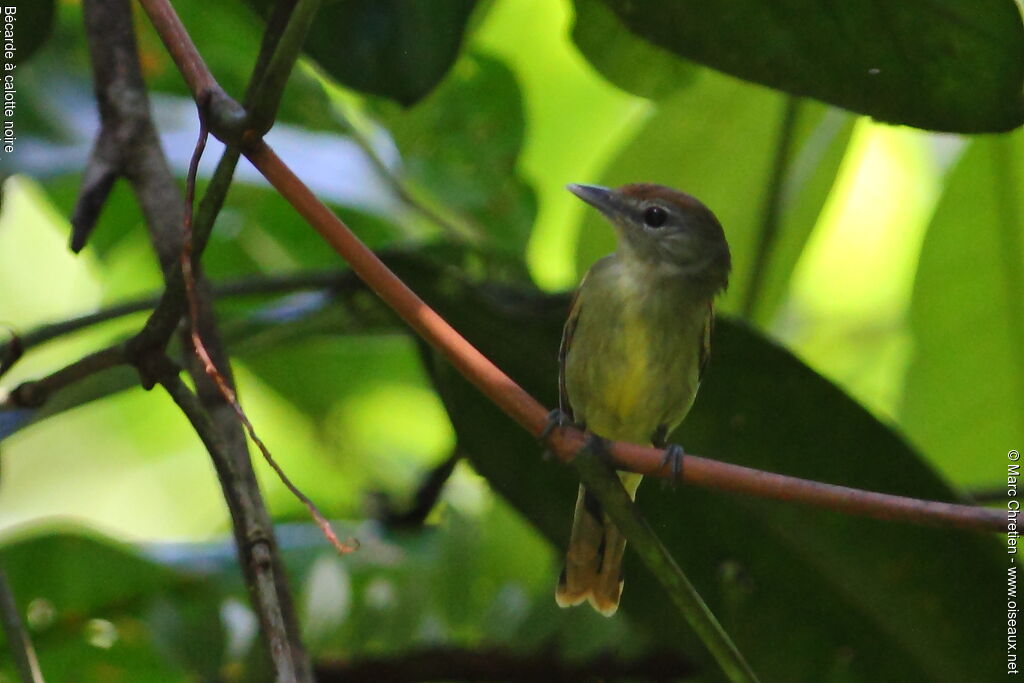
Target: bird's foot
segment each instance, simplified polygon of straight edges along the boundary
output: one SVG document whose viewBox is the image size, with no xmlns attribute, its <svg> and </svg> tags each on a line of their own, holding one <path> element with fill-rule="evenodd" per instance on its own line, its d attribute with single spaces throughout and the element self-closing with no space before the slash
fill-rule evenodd
<svg viewBox="0 0 1024 683">
<path fill-rule="evenodd" d="M 684 457 L 686 454 L 682 446 L 678 444 L 668 444 L 664 451 L 662 462 L 659 471 L 664 470 L 668 468 L 671 474 L 671 478 L 663 481 L 663 484 L 674 487 L 681 479 L 683 468 Z"/>
<path fill-rule="evenodd" d="M 554 430 L 568 426 L 574 426 L 583 430 L 583 426 L 575 423 L 568 414 L 560 409 L 553 409 L 547 416 L 545 426 L 537 437 L 538 441 L 545 446 L 548 439 Z M 542 455 L 545 460 L 553 458 L 553 454 L 550 448 L 546 447 Z"/>
</svg>

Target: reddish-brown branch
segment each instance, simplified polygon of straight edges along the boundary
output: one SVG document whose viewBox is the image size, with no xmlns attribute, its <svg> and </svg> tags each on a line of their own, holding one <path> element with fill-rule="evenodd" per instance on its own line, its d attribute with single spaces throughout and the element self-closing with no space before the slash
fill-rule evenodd
<svg viewBox="0 0 1024 683">
<path fill-rule="evenodd" d="M 532 434 L 540 435 L 546 425 L 548 411 L 470 344 L 399 279 L 325 206 L 312 193 L 266 144 L 261 142 L 246 152 L 246 156 L 277 190 L 351 266 L 360 277 L 419 334 L 440 352 L 465 376 L 504 411 Z M 762 497 L 804 503 L 848 513 L 886 519 L 991 531 L 1006 531 L 1007 518 L 998 510 L 916 499 L 821 483 L 721 462 L 687 454 L 680 478 L 690 484 Z M 633 444 L 617 442 L 610 444 L 615 467 L 652 476 L 669 478 L 673 475 L 664 466 L 663 451 Z M 569 461 L 585 444 L 585 435 L 574 427 L 554 429 L 548 442 L 562 460 Z"/>
<path fill-rule="evenodd" d="M 224 91 L 209 70 L 170 3 L 166 0 L 139 0 L 168 51 L 177 66 L 196 102 L 201 103 L 208 98 L 210 103 L 211 131 L 214 135 L 225 142 L 242 134 L 246 126 L 246 117 L 244 109 Z"/>
<path fill-rule="evenodd" d="M 212 75 L 173 8 L 166 0 L 139 0 L 168 51 L 185 80 L 194 98 L 198 101 L 204 94 L 215 90 L 220 91 L 220 87 Z"/>
<path fill-rule="evenodd" d="M 471 345 L 401 281 L 340 221 L 262 141 L 250 141 L 245 155 L 293 207 L 324 237 L 378 295 L 492 401 L 532 434 L 540 435 L 546 425 L 548 411 Z M 687 455 L 680 478 L 687 483 L 767 498 L 806 503 L 847 513 L 887 519 L 988 531 L 1007 531 L 1007 518 L 999 510 L 914 499 L 810 481 Z M 199 96 L 207 85 L 220 91 L 167 0 L 140 0 L 195 95 Z M 610 443 L 610 453 L 615 467 L 657 477 L 672 477 L 663 465 L 662 451 L 623 442 Z M 569 461 L 586 444 L 585 434 L 572 427 L 561 427 L 552 431 L 547 442 L 562 460 Z M 218 118 L 219 102 L 211 102 L 213 115 Z"/>
</svg>

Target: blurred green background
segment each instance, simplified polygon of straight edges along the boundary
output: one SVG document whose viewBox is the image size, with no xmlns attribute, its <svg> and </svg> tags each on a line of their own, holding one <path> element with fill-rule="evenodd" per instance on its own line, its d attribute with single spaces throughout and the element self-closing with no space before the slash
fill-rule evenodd
<svg viewBox="0 0 1024 683">
<path fill-rule="evenodd" d="M 564 189 L 565 183 L 661 182 L 701 197 L 724 224 L 736 264 L 708 379 L 679 440 L 692 452 L 788 473 L 915 496 L 954 499 L 1003 486 L 1007 451 L 1024 443 L 1024 141 L 1020 126 L 1024 34 L 1014 2 L 973 2 L 970 26 L 936 20 L 924 1 L 872 19 L 845 17 L 855 32 L 879 22 L 899 38 L 915 15 L 925 25 L 903 49 L 918 58 L 936 44 L 985 71 L 935 75 L 920 59 L 896 60 L 882 47 L 818 44 L 814 12 L 769 21 L 761 48 L 714 10 L 694 21 L 681 48 L 657 28 L 679 20 L 671 3 L 650 3 L 639 20 L 631 3 L 596 0 L 344 2 L 323 7 L 268 140 L 282 158 L 419 292 L 503 368 L 550 405 L 564 297 L 592 261 L 615 248 L 611 229 Z M 346 298 L 322 291 L 222 298 L 218 306 L 247 414 L 293 481 L 364 548 L 339 559 L 310 527 L 304 509 L 261 462 L 255 463 L 288 558 L 308 645 L 325 670 L 428 651 L 498 651 L 524 663 L 547 656 L 567 667 L 562 678 L 593 676 L 602 653 L 691 680 L 719 680 L 715 668 L 633 557 L 621 614 L 609 621 L 584 610 L 558 611 L 551 598 L 574 496 L 572 477 L 474 394 L 363 294 Z M 228 518 L 210 462 L 185 419 L 164 395 L 110 380 L 98 400 L 55 414 L 0 414 L 0 552 L 51 680 L 258 680 L 256 628 L 233 564 Z M 986 680 L 1002 670 L 1000 583 L 1006 569 L 998 537 L 911 528 L 682 488 L 672 493 L 647 484 L 640 504 L 765 681 Z M 69 253 L 69 219 L 97 123 L 79 2 L 61 0 L 18 26 L 40 46 L 18 64 L 17 146 L 1 160 L 0 322 L 20 333 L 157 292 L 162 282 L 133 196 L 119 184 L 84 252 Z M 243 161 L 203 262 L 213 281 L 344 268 L 315 234 Z M 265 3 L 177 1 L 174 6 L 214 74 L 232 95 L 241 96 L 259 45 Z M 193 104 L 147 18 L 137 12 L 140 55 L 166 154 L 181 179 L 197 132 Z M 86 328 L 32 349 L 1 381 L 7 390 L 139 329 L 143 312 Z M 457 450 L 463 455 L 425 524 L 399 529 L 385 513 L 409 507 L 423 479 Z M 883 86 L 821 87 L 860 65 Z M 680 55 L 735 74 L 854 109 L 857 113 L 729 76 Z M 223 147 L 211 142 L 199 174 L 204 183 Z M 785 64 L 771 81 L 757 62 Z M 718 43 L 689 35 L 718 28 Z M 896 95 L 917 84 L 924 94 Z"/>
</svg>

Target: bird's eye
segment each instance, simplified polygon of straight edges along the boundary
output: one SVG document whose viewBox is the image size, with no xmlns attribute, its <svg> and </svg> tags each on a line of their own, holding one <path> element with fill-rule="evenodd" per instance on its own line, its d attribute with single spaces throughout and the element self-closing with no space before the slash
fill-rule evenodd
<svg viewBox="0 0 1024 683">
<path fill-rule="evenodd" d="M 664 225 L 668 217 L 665 209 L 659 206 L 651 206 L 644 213 L 644 222 L 649 227 L 658 228 Z"/>
</svg>

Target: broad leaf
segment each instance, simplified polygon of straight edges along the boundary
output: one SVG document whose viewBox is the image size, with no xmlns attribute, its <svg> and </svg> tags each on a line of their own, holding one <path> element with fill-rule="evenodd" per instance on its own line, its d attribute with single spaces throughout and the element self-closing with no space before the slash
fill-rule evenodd
<svg viewBox="0 0 1024 683">
<path fill-rule="evenodd" d="M 219 597 L 208 582 L 193 574 L 171 570 L 141 557 L 137 552 L 105 538 L 77 529 L 65 529 L 40 532 L 2 543 L 0 556 L 24 618 L 26 613 L 42 671 L 48 681 L 119 680 L 173 681 L 214 677 L 222 664 L 224 637 L 219 617 Z M 0 658 L 0 670 L 14 678 L 9 658 Z"/>
<path fill-rule="evenodd" d="M 951 174 L 923 243 L 909 312 L 913 343 L 899 420 L 922 450 L 960 483 L 975 485 L 996 484 L 1003 478 L 1007 452 L 1024 444 L 1024 361 L 1020 350 L 1024 334 L 1024 161 L 1024 133 L 981 139 L 972 142 Z"/>
<path fill-rule="evenodd" d="M 986 586 L 999 581 L 1003 568 L 998 540 L 974 534 L 875 521 L 781 503 L 739 497 L 686 487 L 672 492 L 648 482 L 638 495 L 642 509 L 764 680 L 975 680 L 999 673 L 999 629 L 990 620 L 1000 605 Z M 675 438 L 692 451 L 742 464 L 840 484 L 934 499 L 952 499 L 955 495 L 896 434 L 798 360 L 745 327 L 723 320 L 715 337 L 712 365 L 693 412 Z M 567 467 L 539 459 L 537 443 L 476 392 L 444 362 L 432 361 L 433 373 L 461 441 L 479 472 L 561 550 L 567 540 L 576 485 Z M 489 357 L 547 405 L 553 405 L 557 343 L 567 300 L 455 285 L 450 278 L 405 273 L 432 304 Z M 633 559 L 628 560 L 623 612 L 665 642 L 703 659 L 703 651 L 656 584 Z"/>
<path fill-rule="evenodd" d="M 1024 123 L 1024 98 L 1020 89 L 1024 78 L 1024 31 L 1018 6 L 1011 0 L 917 0 L 899 3 L 824 3 L 805 0 L 766 2 L 759 0 L 710 4 L 693 0 L 604 0 L 633 32 L 668 50 L 738 77 L 870 115 L 882 121 L 944 131 L 985 132 L 1009 130 Z"/>
<path fill-rule="evenodd" d="M 654 45 L 626 30 L 616 15 L 600 0 L 574 0 L 575 18 L 572 30 L 573 41 L 590 63 L 608 80 L 620 88 L 644 97 L 660 99 L 671 94 L 691 81 L 697 72 L 695 66 L 669 51 Z"/>
<path fill-rule="evenodd" d="M 305 50 L 328 73 L 342 84 L 362 92 L 387 97 L 407 106 L 423 98 L 440 82 L 456 60 L 470 16 L 476 4 L 473 0 L 436 0 L 428 3 L 417 0 L 336 0 L 323 3 L 305 43 Z M 267 0 L 249 0 L 266 13 L 273 4 Z"/>
<path fill-rule="evenodd" d="M 514 74 L 502 61 L 480 54 L 471 54 L 461 61 L 441 86 L 426 99 L 409 109 L 383 108 L 382 118 L 403 156 L 403 175 L 414 184 L 424 188 L 445 207 L 456 214 L 456 220 L 467 225 L 466 230 L 487 239 L 508 252 L 519 253 L 524 249 L 536 212 L 536 201 L 533 191 L 517 172 L 517 162 L 524 143 L 525 123 L 520 91 Z"/>
</svg>

